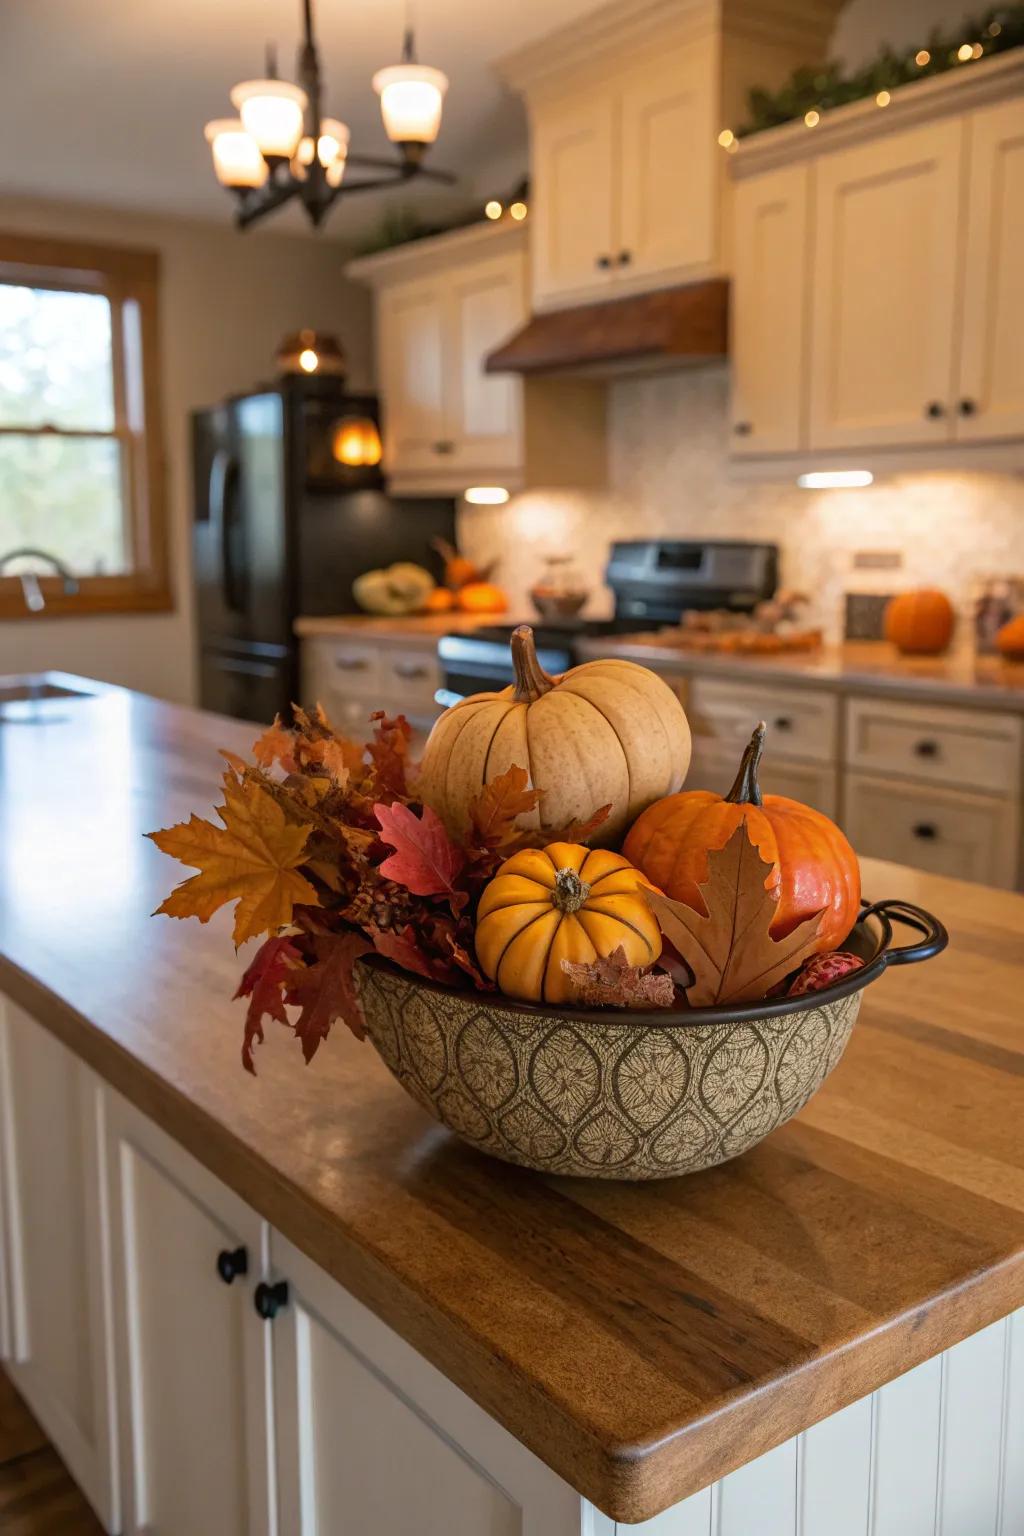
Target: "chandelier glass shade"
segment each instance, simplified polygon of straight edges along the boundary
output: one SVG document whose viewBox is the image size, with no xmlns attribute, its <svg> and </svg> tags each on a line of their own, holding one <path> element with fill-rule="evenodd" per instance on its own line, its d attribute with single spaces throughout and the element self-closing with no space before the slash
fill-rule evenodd
<svg viewBox="0 0 1024 1536">
<path fill-rule="evenodd" d="M 345 194 L 399 185 L 418 175 L 449 184 L 456 179 L 448 173 L 423 166 L 424 152 L 438 137 L 448 79 L 440 70 L 417 63 L 412 30 L 406 29 L 400 63 L 377 71 L 371 83 L 379 96 L 385 132 L 399 152 L 395 160 L 349 153 L 350 129 L 340 120 L 321 115 L 321 72 L 313 31 L 312 0 L 303 0 L 304 38 L 298 54 L 299 85 L 277 78 L 273 55 L 269 53 L 265 78 L 245 81 L 233 87 L 229 98 L 240 116 L 211 121 L 205 129 L 219 183 L 236 195 L 238 226 L 246 227 L 294 198 L 301 202 L 314 225 L 319 225 L 344 188 Z M 346 174 L 350 168 L 371 170 L 379 174 L 354 180 Z"/>
</svg>

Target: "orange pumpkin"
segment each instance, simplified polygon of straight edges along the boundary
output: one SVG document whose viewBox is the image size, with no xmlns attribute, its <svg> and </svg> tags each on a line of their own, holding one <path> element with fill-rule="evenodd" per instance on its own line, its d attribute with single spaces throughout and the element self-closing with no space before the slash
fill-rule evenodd
<svg viewBox="0 0 1024 1536">
<path fill-rule="evenodd" d="M 460 609 L 475 613 L 503 613 L 507 607 L 507 597 L 500 587 L 492 583 L 483 581 L 473 581 L 459 588 L 457 595 L 457 602 Z"/>
<path fill-rule="evenodd" d="M 703 904 L 698 888 L 708 877 L 708 852 L 723 848 L 742 821 L 764 860 L 774 866 L 765 886 L 779 894 L 779 904 L 770 932 L 778 940 L 819 911 L 824 913 L 814 950 L 824 953 L 842 944 L 859 916 L 860 876 L 857 857 L 843 833 L 826 816 L 795 800 L 771 794 L 762 796 L 757 774 L 764 744 L 765 724 L 759 723 L 745 751 L 735 783 L 726 797 L 704 790 L 684 791 L 659 801 L 640 815 L 623 844 L 623 855 L 668 895 L 702 912 Z"/>
<path fill-rule="evenodd" d="M 944 651 L 950 643 L 955 623 L 955 611 L 948 597 L 942 592 L 930 588 L 899 594 L 892 598 L 886 608 L 884 618 L 885 635 L 902 653 L 911 654 L 936 655 Z"/>
<path fill-rule="evenodd" d="M 484 891 L 479 903 L 475 939 L 478 962 L 504 994 L 529 1001 L 557 1004 L 573 1000 L 574 986 L 561 967 L 562 959 L 590 964 L 623 948 L 629 965 L 647 966 L 658 959 L 662 946 L 660 930 L 641 892 L 649 883 L 621 856 L 606 850 L 591 850 L 579 844 L 553 843 L 542 849 L 525 849 L 506 860 Z"/>
<path fill-rule="evenodd" d="M 422 611 L 426 613 L 441 613 L 451 611 L 455 606 L 455 594 L 446 587 L 435 587 L 428 595 L 423 605 Z"/>
<path fill-rule="evenodd" d="M 1013 618 L 1000 628 L 996 637 L 996 642 L 999 650 L 1003 657 L 1010 660 L 1024 660 L 1024 613 Z"/>
</svg>

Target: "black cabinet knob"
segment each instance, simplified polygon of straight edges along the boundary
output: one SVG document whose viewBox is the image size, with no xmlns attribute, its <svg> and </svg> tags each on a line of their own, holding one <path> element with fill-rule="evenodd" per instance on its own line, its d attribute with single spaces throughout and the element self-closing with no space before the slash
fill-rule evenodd
<svg viewBox="0 0 1024 1536">
<path fill-rule="evenodd" d="M 612 264 L 611 256 L 603 254 L 596 257 L 595 264 L 598 269 L 605 270 L 609 269 Z"/>
<path fill-rule="evenodd" d="M 931 841 L 936 840 L 939 835 L 938 830 L 934 824 L 928 823 L 918 823 L 912 829 L 912 833 L 914 837 L 920 840 Z"/>
<path fill-rule="evenodd" d="M 455 445 L 451 440 L 438 440 L 432 444 L 432 449 L 435 454 L 442 455 L 447 455 L 453 453 Z"/>
<path fill-rule="evenodd" d="M 924 414 L 931 419 L 937 419 L 942 418 L 945 414 L 945 406 L 939 401 L 931 401 L 926 405 Z"/>
<path fill-rule="evenodd" d="M 734 434 L 738 436 L 748 436 L 752 433 L 753 427 L 751 422 L 743 420 L 734 423 L 733 428 Z"/>
<path fill-rule="evenodd" d="M 627 249 L 623 249 L 618 255 L 618 265 L 623 266 L 629 265 L 632 259 L 632 253 Z"/>
<path fill-rule="evenodd" d="M 793 723 L 791 717 L 781 716 L 774 719 L 773 724 L 774 728 L 782 732 L 786 732 L 792 729 Z"/>
<path fill-rule="evenodd" d="M 969 397 L 965 397 L 960 400 L 958 406 L 960 416 L 969 417 L 977 413 L 977 402 Z"/>
<path fill-rule="evenodd" d="M 281 1308 L 287 1305 L 289 1298 L 289 1288 L 287 1282 L 281 1281 L 273 1284 L 261 1282 L 256 1286 L 254 1294 L 254 1306 L 258 1315 L 267 1322 L 273 1320 Z"/>
<path fill-rule="evenodd" d="M 224 1249 L 219 1252 L 216 1261 L 217 1275 L 226 1284 L 232 1284 L 236 1277 L 245 1275 L 248 1271 L 248 1259 L 247 1250 L 243 1245 L 232 1250 Z"/>
<path fill-rule="evenodd" d="M 936 758 L 939 754 L 939 746 L 936 741 L 928 739 L 924 739 L 915 743 L 914 751 L 917 756 L 930 759 Z"/>
</svg>

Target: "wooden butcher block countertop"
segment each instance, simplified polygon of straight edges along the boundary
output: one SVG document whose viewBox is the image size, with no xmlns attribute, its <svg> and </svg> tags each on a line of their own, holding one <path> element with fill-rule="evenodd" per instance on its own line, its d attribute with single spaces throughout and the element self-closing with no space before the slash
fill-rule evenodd
<svg viewBox="0 0 1024 1536">
<path fill-rule="evenodd" d="M 230 1001 L 240 971 L 224 912 L 207 927 L 148 915 L 182 872 L 141 835 L 211 806 L 219 775 L 218 746 L 246 749 L 255 729 L 114 689 L 87 700 L 53 701 L 54 724 L 0 726 L 0 985 L 582 1493 L 619 1520 L 646 1519 L 1024 1302 L 1024 898 L 867 862 L 864 885 L 872 897 L 904 896 L 934 910 L 952 929 L 951 949 L 936 961 L 894 970 L 869 988 L 849 1051 L 829 1082 L 798 1117 L 745 1157 L 703 1174 L 642 1186 L 546 1179 L 494 1162 L 455 1141 L 405 1096 L 374 1052 L 339 1026 L 308 1069 L 292 1036 L 273 1025 L 253 1080 L 240 1069 L 241 1005 Z"/>
</svg>

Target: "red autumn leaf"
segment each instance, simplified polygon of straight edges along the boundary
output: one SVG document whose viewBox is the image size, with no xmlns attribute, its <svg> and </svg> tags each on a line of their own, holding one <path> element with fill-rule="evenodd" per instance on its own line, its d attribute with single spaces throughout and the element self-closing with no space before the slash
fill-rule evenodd
<svg viewBox="0 0 1024 1536">
<path fill-rule="evenodd" d="M 379 873 L 385 878 L 403 886 L 414 895 L 447 897 L 456 911 L 469 899 L 465 892 L 457 890 L 454 883 L 464 864 L 463 852 L 453 843 L 439 817 L 430 807 L 424 806 L 419 817 L 407 806 L 396 801 L 391 805 L 375 804 L 374 811 L 381 829 L 381 840 L 396 850 L 379 867 Z"/>
<path fill-rule="evenodd" d="M 402 931 L 374 929 L 370 930 L 374 946 L 379 953 L 404 969 L 431 978 L 436 978 L 436 968 L 417 942 L 415 930 L 408 924 Z"/>
<path fill-rule="evenodd" d="M 391 719 L 381 710 L 370 716 L 374 726 L 374 738 L 367 746 L 373 769 L 373 781 L 372 792 L 375 798 L 391 800 L 395 798 L 408 796 L 407 776 L 411 727 L 403 714 Z"/>
<path fill-rule="evenodd" d="M 487 991 L 492 991 L 496 990 L 494 983 L 482 973 L 473 958 L 466 949 L 454 936 L 448 935 L 448 941 L 454 963 L 469 976 L 478 990 Z"/>
<path fill-rule="evenodd" d="M 246 1069 L 255 1075 L 252 1052 L 254 1044 L 263 1042 L 262 1019 L 267 1016 L 286 1025 L 290 1023 L 284 1003 L 283 990 L 300 962 L 299 952 L 291 938 L 273 936 L 263 943 L 245 971 L 234 998 L 250 998 L 245 1021 L 242 1060 Z"/>
<path fill-rule="evenodd" d="M 358 1039 L 364 1039 L 365 1031 L 353 975 L 355 961 L 374 948 L 368 938 L 360 933 L 349 930 L 341 934 L 317 936 L 311 941 L 316 958 L 313 965 L 297 970 L 290 979 L 286 994 L 288 1002 L 298 1005 L 302 1011 L 292 1027 L 301 1042 L 304 1058 L 308 1064 L 335 1021 L 341 1019 Z"/>
<path fill-rule="evenodd" d="M 472 842 L 482 849 L 497 849 L 513 841 L 519 834 L 518 818 L 533 811 L 540 801 L 540 792 L 530 787 L 528 772 L 518 765 L 513 765 L 489 782 L 472 800 L 469 807 L 469 820 Z"/>
</svg>

